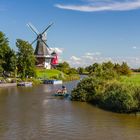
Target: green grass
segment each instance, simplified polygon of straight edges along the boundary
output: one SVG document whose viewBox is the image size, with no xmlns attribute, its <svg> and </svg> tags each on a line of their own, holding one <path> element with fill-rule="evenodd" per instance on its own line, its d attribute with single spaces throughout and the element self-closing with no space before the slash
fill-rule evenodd
<svg viewBox="0 0 140 140">
<path fill-rule="evenodd" d="M 128 77 L 129 76 L 121 76 L 121 77 L 120 81 L 123 83 L 136 85 L 140 86 L 140 73 L 133 73 L 132 75 Z"/>
<path fill-rule="evenodd" d="M 46 79 L 55 78 L 60 78 L 66 75 L 62 72 L 58 70 L 54 69 L 49 70 L 47 69 L 37 69 L 36 72 L 37 74 L 37 78 L 45 79 L 48 78 Z"/>
<path fill-rule="evenodd" d="M 37 78 L 42 79 L 56 79 L 65 81 L 78 80 L 80 78 L 78 74 L 76 74 L 68 75 L 58 70 L 54 69 L 49 70 L 45 69 L 36 69 L 37 77 Z"/>
</svg>

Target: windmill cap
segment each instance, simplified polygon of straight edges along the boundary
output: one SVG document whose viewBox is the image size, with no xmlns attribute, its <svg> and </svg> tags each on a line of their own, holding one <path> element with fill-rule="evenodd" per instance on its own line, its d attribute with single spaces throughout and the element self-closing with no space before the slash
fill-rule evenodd
<svg viewBox="0 0 140 140">
<path fill-rule="evenodd" d="M 51 54 L 52 55 L 56 55 L 57 54 L 54 50 Z"/>
</svg>

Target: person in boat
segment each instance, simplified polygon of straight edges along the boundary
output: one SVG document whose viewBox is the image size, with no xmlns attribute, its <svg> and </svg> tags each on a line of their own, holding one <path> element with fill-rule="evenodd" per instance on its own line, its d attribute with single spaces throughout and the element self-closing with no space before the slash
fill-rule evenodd
<svg viewBox="0 0 140 140">
<path fill-rule="evenodd" d="M 67 93 L 67 90 L 65 86 L 62 86 L 62 92 L 63 94 Z"/>
<path fill-rule="evenodd" d="M 67 90 L 65 86 L 62 86 L 62 89 L 58 89 L 57 92 L 57 94 L 63 94 L 67 93 Z"/>
</svg>

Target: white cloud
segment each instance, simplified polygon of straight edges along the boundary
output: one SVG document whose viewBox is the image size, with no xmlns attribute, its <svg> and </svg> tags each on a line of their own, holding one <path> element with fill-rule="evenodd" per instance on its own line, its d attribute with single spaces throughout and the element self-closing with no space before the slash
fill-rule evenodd
<svg viewBox="0 0 140 140">
<path fill-rule="evenodd" d="M 92 53 L 89 52 L 85 53 L 82 57 L 83 59 L 87 59 L 94 60 L 96 58 L 98 58 L 96 57 L 101 55 L 101 53 L 99 52 L 94 52 Z"/>
<path fill-rule="evenodd" d="M 88 52 L 84 54 L 86 55 L 84 56 L 92 56 L 97 55 L 101 55 L 101 53 L 99 52 L 92 53 Z"/>
<path fill-rule="evenodd" d="M 122 0 L 122 2 L 119 1 L 121 0 L 114 0 L 116 1 L 112 0 L 86 0 L 87 3 L 82 5 L 75 5 L 69 4 L 71 5 L 60 4 L 56 4 L 55 7 L 62 9 L 73 10 L 77 11 L 90 12 L 105 11 L 124 11 L 138 9 L 140 8 L 140 0 Z"/>
<path fill-rule="evenodd" d="M 71 56 L 70 60 L 75 61 L 80 61 L 82 59 L 75 56 Z"/>
<path fill-rule="evenodd" d="M 73 67 L 78 67 L 82 66 L 83 67 L 91 65 L 94 63 L 101 63 L 110 61 L 114 63 L 118 63 L 121 64 L 123 62 L 127 62 L 130 67 L 133 68 L 139 68 L 140 66 L 140 57 L 118 57 L 120 56 L 116 57 L 108 57 L 100 55 L 92 55 L 92 56 L 87 53 L 85 53 L 89 55 L 84 55 L 80 57 L 74 56 L 70 57 L 70 59 L 69 60 L 65 60 Z"/>
<path fill-rule="evenodd" d="M 51 51 L 54 51 L 59 54 L 62 54 L 64 50 L 63 48 L 51 48 Z"/>
<path fill-rule="evenodd" d="M 134 46 L 131 48 L 135 50 L 140 50 L 140 47 Z"/>
<path fill-rule="evenodd" d="M 137 47 L 135 46 L 132 47 L 133 49 L 137 49 Z"/>
<path fill-rule="evenodd" d="M 84 58 L 82 59 L 88 59 L 93 60 L 93 56 L 87 55 L 86 55 L 82 57 Z"/>
</svg>

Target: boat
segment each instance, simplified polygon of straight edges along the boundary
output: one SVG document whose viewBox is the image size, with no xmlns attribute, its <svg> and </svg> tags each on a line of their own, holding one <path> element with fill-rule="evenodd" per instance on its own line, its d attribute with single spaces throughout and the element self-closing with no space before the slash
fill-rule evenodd
<svg viewBox="0 0 140 140">
<path fill-rule="evenodd" d="M 44 80 L 43 83 L 46 84 L 54 84 L 52 85 L 62 84 L 63 83 L 62 80 Z"/>
<path fill-rule="evenodd" d="M 16 85 L 18 86 L 23 86 L 28 87 L 32 86 L 32 82 L 21 82 Z"/>
<path fill-rule="evenodd" d="M 53 96 L 57 96 L 64 97 L 68 97 L 70 95 L 67 93 L 57 93 L 53 94 Z"/>
<path fill-rule="evenodd" d="M 65 90 L 63 89 L 59 89 L 59 91 L 58 89 L 54 95 L 55 96 L 59 96 L 68 97 L 69 95 L 66 89 Z"/>
</svg>

